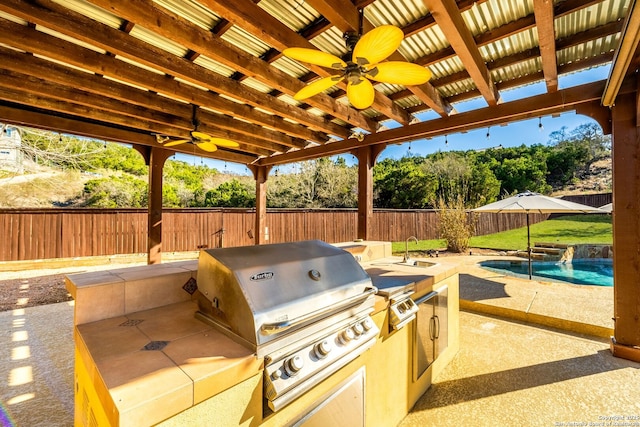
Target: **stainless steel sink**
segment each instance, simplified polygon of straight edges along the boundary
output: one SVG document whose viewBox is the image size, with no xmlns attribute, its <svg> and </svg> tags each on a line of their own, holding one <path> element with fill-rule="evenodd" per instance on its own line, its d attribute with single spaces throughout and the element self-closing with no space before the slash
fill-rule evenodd
<svg viewBox="0 0 640 427">
<path fill-rule="evenodd" d="M 438 264 L 437 263 L 429 262 L 430 261 L 414 260 L 410 260 L 407 262 L 401 262 L 395 263 L 398 265 L 414 267 L 423 268 L 429 268 L 434 266 Z"/>
</svg>

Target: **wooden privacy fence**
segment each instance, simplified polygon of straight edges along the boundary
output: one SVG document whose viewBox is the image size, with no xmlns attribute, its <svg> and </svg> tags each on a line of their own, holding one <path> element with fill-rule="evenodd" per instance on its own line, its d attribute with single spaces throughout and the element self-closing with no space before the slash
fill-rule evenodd
<svg viewBox="0 0 640 427">
<path fill-rule="evenodd" d="M 145 253 L 147 249 L 147 211 L 142 209 L 23 209 L 19 210 L 0 210 L 0 261 L 81 257 L 122 254 Z M 248 209 L 168 209 L 163 212 L 163 252 L 193 251 L 203 248 L 244 246 L 253 244 L 255 210 Z M 357 237 L 357 213 L 356 209 L 334 210 L 291 210 L 269 209 L 267 217 L 268 243 L 275 243 L 311 239 L 319 239 L 329 242 L 351 241 Z M 438 220 L 436 210 L 375 210 L 373 215 L 371 240 L 402 241 L 411 235 L 422 239 L 438 238 Z M 525 226 L 525 216 L 516 214 L 483 214 L 479 216 L 477 235 L 487 234 Z M 543 215 L 531 219 L 533 223 L 547 218 Z"/>
<path fill-rule="evenodd" d="M 147 209 L 13 209 L 0 211 L 0 261 L 13 261 L 142 253 L 147 252 Z M 164 209 L 163 214 L 163 252 L 193 251 L 203 248 L 245 246 L 254 244 L 255 211 L 251 209 L 194 209 Z M 357 236 L 357 211 L 353 209 L 331 210 L 269 209 L 266 222 L 269 243 L 276 243 L 312 239 L 319 239 L 332 243 L 354 240 Z M 370 240 L 402 241 L 413 235 L 422 240 L 438 238 L 438 216 L 435 210 L 374 210 Z M 476 235 L 483 235 L 526 226 L 526 216 L 522 214 L 498 214 L 484 213 L 477 216 Z M 536 214 L 530 216 L 531 224 L 545 220 L 549 216 Z M 599 198 L 596 203 L 607 199 Z"/>
</svg>

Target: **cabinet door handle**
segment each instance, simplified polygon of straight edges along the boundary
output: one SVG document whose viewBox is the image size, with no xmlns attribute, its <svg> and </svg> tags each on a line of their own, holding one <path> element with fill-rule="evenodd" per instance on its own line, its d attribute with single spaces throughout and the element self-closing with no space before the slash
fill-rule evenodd
<svg viewBox="0 0 640 427">
<path fill-rule="evenodd" d="M 435 334 L 434 336 L 435 328 L 435 319 L 433 315 L 429 320 L 429 336 L 431 340 L 432 340 L 436 339 Z"/>
<path fill-rule="evenodd" d="M 436 315 L 434 315 L 434 323 L 436 334 L 435 339 L 437 339 L 439 338 L 440 330 L 440 324 L 439 317 Z"/>
</svg>

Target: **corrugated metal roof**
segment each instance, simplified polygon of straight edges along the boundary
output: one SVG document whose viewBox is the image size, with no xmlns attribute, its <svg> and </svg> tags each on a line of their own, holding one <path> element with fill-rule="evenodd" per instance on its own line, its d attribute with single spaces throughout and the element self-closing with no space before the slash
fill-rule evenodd
<svg viewBox="0 0 640 427">
<path fill-rule="evenodd" d="M 365 17 L 376 27 L 381 25 L 388 24 L 394 25 L 400 27 L 406 26 L 416 21 L 426 15 L 427 10 L 422 0 L 407 0 L 402 2 L 394 0 L 379 0 L 366 7 L 365 12 Z"/>
<path fill-rule="evenodd" d="M 493 30 L 508 23 L 527 16 L 533 13 L 533 1 L 529 0 L 525 1 L 521 0 L 490 0 L 481 4 L 477 4 L 461 14 L 466 25 L 474 36 Z"/>
<path fill-rule="evenodd" d="M 339 57 L 341 57 L 347 53 L 347 49 L 343 38 L 343 34 L 337 27 L 330 27 L 328 30 L 310 40 L 310 43 L 320 50 L 333 54 Z"/>
<path fill-rule="evenodd" d="M 185 56 L 188 51 L 188 49 L 169 39 L 161 36 L 136 24 L 130 32 L 131 36 L 143 41 L 174 55 L 181 57 Z"/>
<path fill-rule="evenodd" d="M 259 7 L 265 10 L 275 17 L 281 22 L 294 31 L 298 32 L 320 17 L 321 15 L 303 0 L 263 0 L 258 3 Z"/>
<path fill-rule="evenodd" d="M 194 63 L 203 67 L 211 71 L 213 71 L 226 77 L 230 77 L 235 71 L 235 69 L 222 64 L 219 62 L 210 58 L 205 55 L 199 55 L 194 61 Z"/>
<path fill-rule="evenodd" d="M 270 46 L 249 33 L 243 29 L 236 26 L 233 26 L 221 36 L 222 39 L 243 50 L 254 56 L 259 56 L 266 52 L 270 49 Z"/>
<path fill-rule="evenodd" d="M 209 30 L 215 26 L 221 19 L 219 16 L 206 7 L 193 0 L 152 0 L 155 4 L 172 12 L 175 14 L 204 29 Z"/>
<path fill-rule="evenodd" d="M 408 61 L 415 61 L 415 59 L 441 50 L 450 46 L 451 45 L 437 25 L 426 29 L 410 37 L 405 38 L 399 50 Z"/>
<path fill-rule="evenodd" d="M 52 1 L 83 15 L 113 28 L 118 28 L 122 23 L 122 19 L 107 11 L 94 5 L 81 0 L 52 0 Z"/>
<path fill-rule="evenodd" d="M 563 49 L 557 52 L 557 59 L 558 65 L 561 65 L 598 56 L 605 53 L 610 53 L 614 51 L 618 44 L 620 35 L 618 34 L 613 35 L 601 38 L 569 48 Z"/>
<path fill-rule="evenodd" d="M 562 38 L 611 22 L 624 18 L 628 9 L 629 0 L 606 0 L 598 4 L 581 9 L 575 12 L 559 18 L 556 18 L 554 24 L 556 35 L 556 39 Z"/>
<path fill-rule="evenodd" d="M 455 95 L 468 92 L 473 90 L 476 88 L 475 84 L 471 78 L 458 81 L 446 85 L 440 86 L 437 89 L 441 95 L 446 98 Z"/>
<path fill-rule="evenodd" d="M 537 28 L 527 28 L 507 37 L 494 40 L 478 48 L 484 60 L 491 63 L 491 78 L 497 82 L 511 82 L 522 77 L 533 75 L 540 76 L 542 68 L 540 55 L 510 63 L 509 56 L 535 49 L 538 45 Z M 485 38 L 501 32 L 506 24 L 523 22 L 530 26 L 534 21 L 533 6 L 534 0 L 480 0 L 462 13 L 462 17 L 471 34 Z M 555 7 L 571 5 L 577 10 L 554 20 L 556 40 L 563 40 L 624 18 L 631 0 L 606 0 L 588 7 L 581 7 L 579 2 L 554 0 Z M 194 64 L 226 77 L 237 77 L 240 66 L 223 65 L 213 51 L 207 56 L 187 40 L 181 42 L 180 34 L 175 33 L 175 41 L 155 33 L 153 20 L 146 27 L 133 21 L 129 27 L 132 44 L 140 40 L 166 52 L 168 57 L 184 57 L 192 49 L 196 50 Z M 375 0 L 364 9 L 365 16 L 375 26 L 390 24 L 403 28 L 429 15 L 423 0 Z M 262 0 L 258 2 L 247 2 L 245 7 L 253 7 L 253 3 L 271 15 L 289 29 L 298 33 L 321 21 L 322 16 L 305 0 Z M 457 81 L 448 78 L 457 73 L 464 77 L 465 66 L 456 54 L 428 65 L 433 74 L 432 82 L 446 78 L 447 84 L 435 87 L 444 98 L 465 99 L 464 93 L 477 93 L 475 84 L 471 78 L 463 78 Z M 193 31 L 204 30 L 207 34 L 223 19 L 198 0 L 151 0 L 155 6 L 194 24 Z M 400 45 L 399 51 L 409 62 L 421 59 L 426 62 L 429 56 L 451 46 L 438 25 L 434 24 L 406 38 Z M 284 57 L 278 57 L 270 63 L 259 64 L 254 78 L 240 79 L 259 99 L 261 93 L 270 93 L 274 87 L 266 81 L 275 68 L 297 79 L 310 73 L 307 65 Z M 608 58 L 618 44 L 619 34 L 613 34 L 559 50 L 556 55 L 559 66 L 595 57 Z M 219 37 L 242 53 L 238 56 L 248 55 L 259 57 L 273 49 L 258 30 L 231 25 Z M 111 28 L 121 28 L 127 16 L 119 17 L 92 4 L 87 0 L 53 0 L 57 3 Z M 309 42 L 321 50 L 340 57 L 347 53 L 341 29 L 330 25 Z M 108 40 L 96 40 L 96 45 L 79 41 L 80 36 L 69 29 L 71 37 L 46 29 L 46 21 L 35 28 L 53 36 L 101 53 L 106 51 L 95 46 L 109 45 Z M 159 74 L 175 75 L 160 63 L 150 66 L 154 61 L 152 57 L 139 60 L 116 55 L 116 59 Z M 263 97 L 259 111 L 281 117 L 287 122 L 298 123 L 293 119 L 306 112 L 287 114 L 286 108 L 271 108 L 267 97 Z M 306 106 L 306 111 L 315 116 L 329 116 L 333 122 L 346 126 L 345 118 L 356 116 L 336 109 L 324 111 Z M 402 108 L 429 109 L 418 96 L 412 94 L 394 101 Z M 399 93 L 408 94 L 403 86 L 376 82 L 376 91 L 388 96 Z M 279 95 L 279 99 L 293 107 L 302 104 L 293 99 L 289 90 L 285 89 L 286 94 Z M 177 70 L 178 81 L 205 90 L 204 85 L 211 87 L 210 83 L 195 84 L 184 80 L 187 74 Z M 385 120 L 373 106 L 362 112 L 363 116 Z M 25 25 L 27 21 L 0 11 L 0 17 Z M 292 89 L 301 85 L 290 81 L 277 83 L 273 86 L 287 85 Z M 16 50 L 8 36 L 0 44 Z M 62 56 L 59 51 L 54 62 L 73 68 L 62 60 Z M 347 105 L 347 97 L 341 96 L 336 102 Z M 325 92 L 332 95 L 339 88 L 334 86 Z M 239 103 L 243 101 L 232 96 L 222 96 Z M 11 10 L 13 3 L 5 4 L 2 9 Z M 144 88 L 142 76 L 136 87 Z M 313 129 L 324 128 L 319 120 Z M 505 66 L 494 69 L 498 60 Z M 119 7 L 127 9 L 127 2 L 122 2 Z M 39 16 L 34 16 L 33 22 L 38 23 Z M 291 134 L 307 134 L 297 130 Z M 256 118 L 255 123 L 263 123 L 262 119 Z M 229 16 L 229 21 L 234 22 L 234 16 Z M 165 92 L 173 91 L 168 85 Z M 62 26 L 55 26 L 63 32 Z M 155 13 L 150 7 L 149 14 Z"/>
<path fill-rule="evenodd" d="M 503 57 L 519 53 L 538 46 L 537 38 L 537 34 L 534 29 L 524 30 L 509 37 L 488 44 L 479 48 L 481 55 L 486 62 L 494 61 Z"/>
<path fill-rule="evenodd" d="M 534 74 L 541 70 L 542 68 L 540 57 L 535 57 L 525 61 L 519 62 L 509 66 L 490 71 L 494 82 L 501 82 L 508 81 Z"/>
</svg>

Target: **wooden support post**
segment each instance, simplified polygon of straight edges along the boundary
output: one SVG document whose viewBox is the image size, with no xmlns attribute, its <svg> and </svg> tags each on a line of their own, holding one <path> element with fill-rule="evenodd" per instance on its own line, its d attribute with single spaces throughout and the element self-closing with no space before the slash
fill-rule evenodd
<svg viewBox="0 0 640 427">
<path fill-rule="evenodd" d="M 357 238 L 365 240 L 371 239 L 370 233 L 373 214 L 373 169 L 377 157 L 387 146 L 380 144 L 378 145 L 364 146 L 356 149 L 354 153 L 358 159 L 358 197 Z"/>
<path fill-rule="evenodd" d="M 142 154 L 149 169 L 148 204 L 148 242 L 147 249 L 148 253 L 147 264 L 156 264 L 161 262 L 162 242 L 162 198 L 163 176 L 163 168 L 165 161 L 175 152 L 157 147 L 140 146 L 134 145 L 134 148 Z"/>
<path fill-rule="evenodd" d="M 636 94 L 618 95 L 615 105 L 612 109 L 612 128 L 613 132 L 612 145 L 613 192 L 614 304 L 614 336 L 611 343 L 611 350 L 615 356 L 640 361 L 640 225 L 638 221 L 640 214 L 640 131 L 637 120 L 637 105 Z"/>
<path fill-rule="evenodd" d="M 269 241 L 268 231 L 266 227 L 266 196 L 268 175 L 271 169 L 271 166 L 256 166 L 250 165 L 249 168 L 252 172 L 256 181 L 256 212 L 254 236 L 254 241 L 255 245 L 265 244 Z"/>
</svg>

